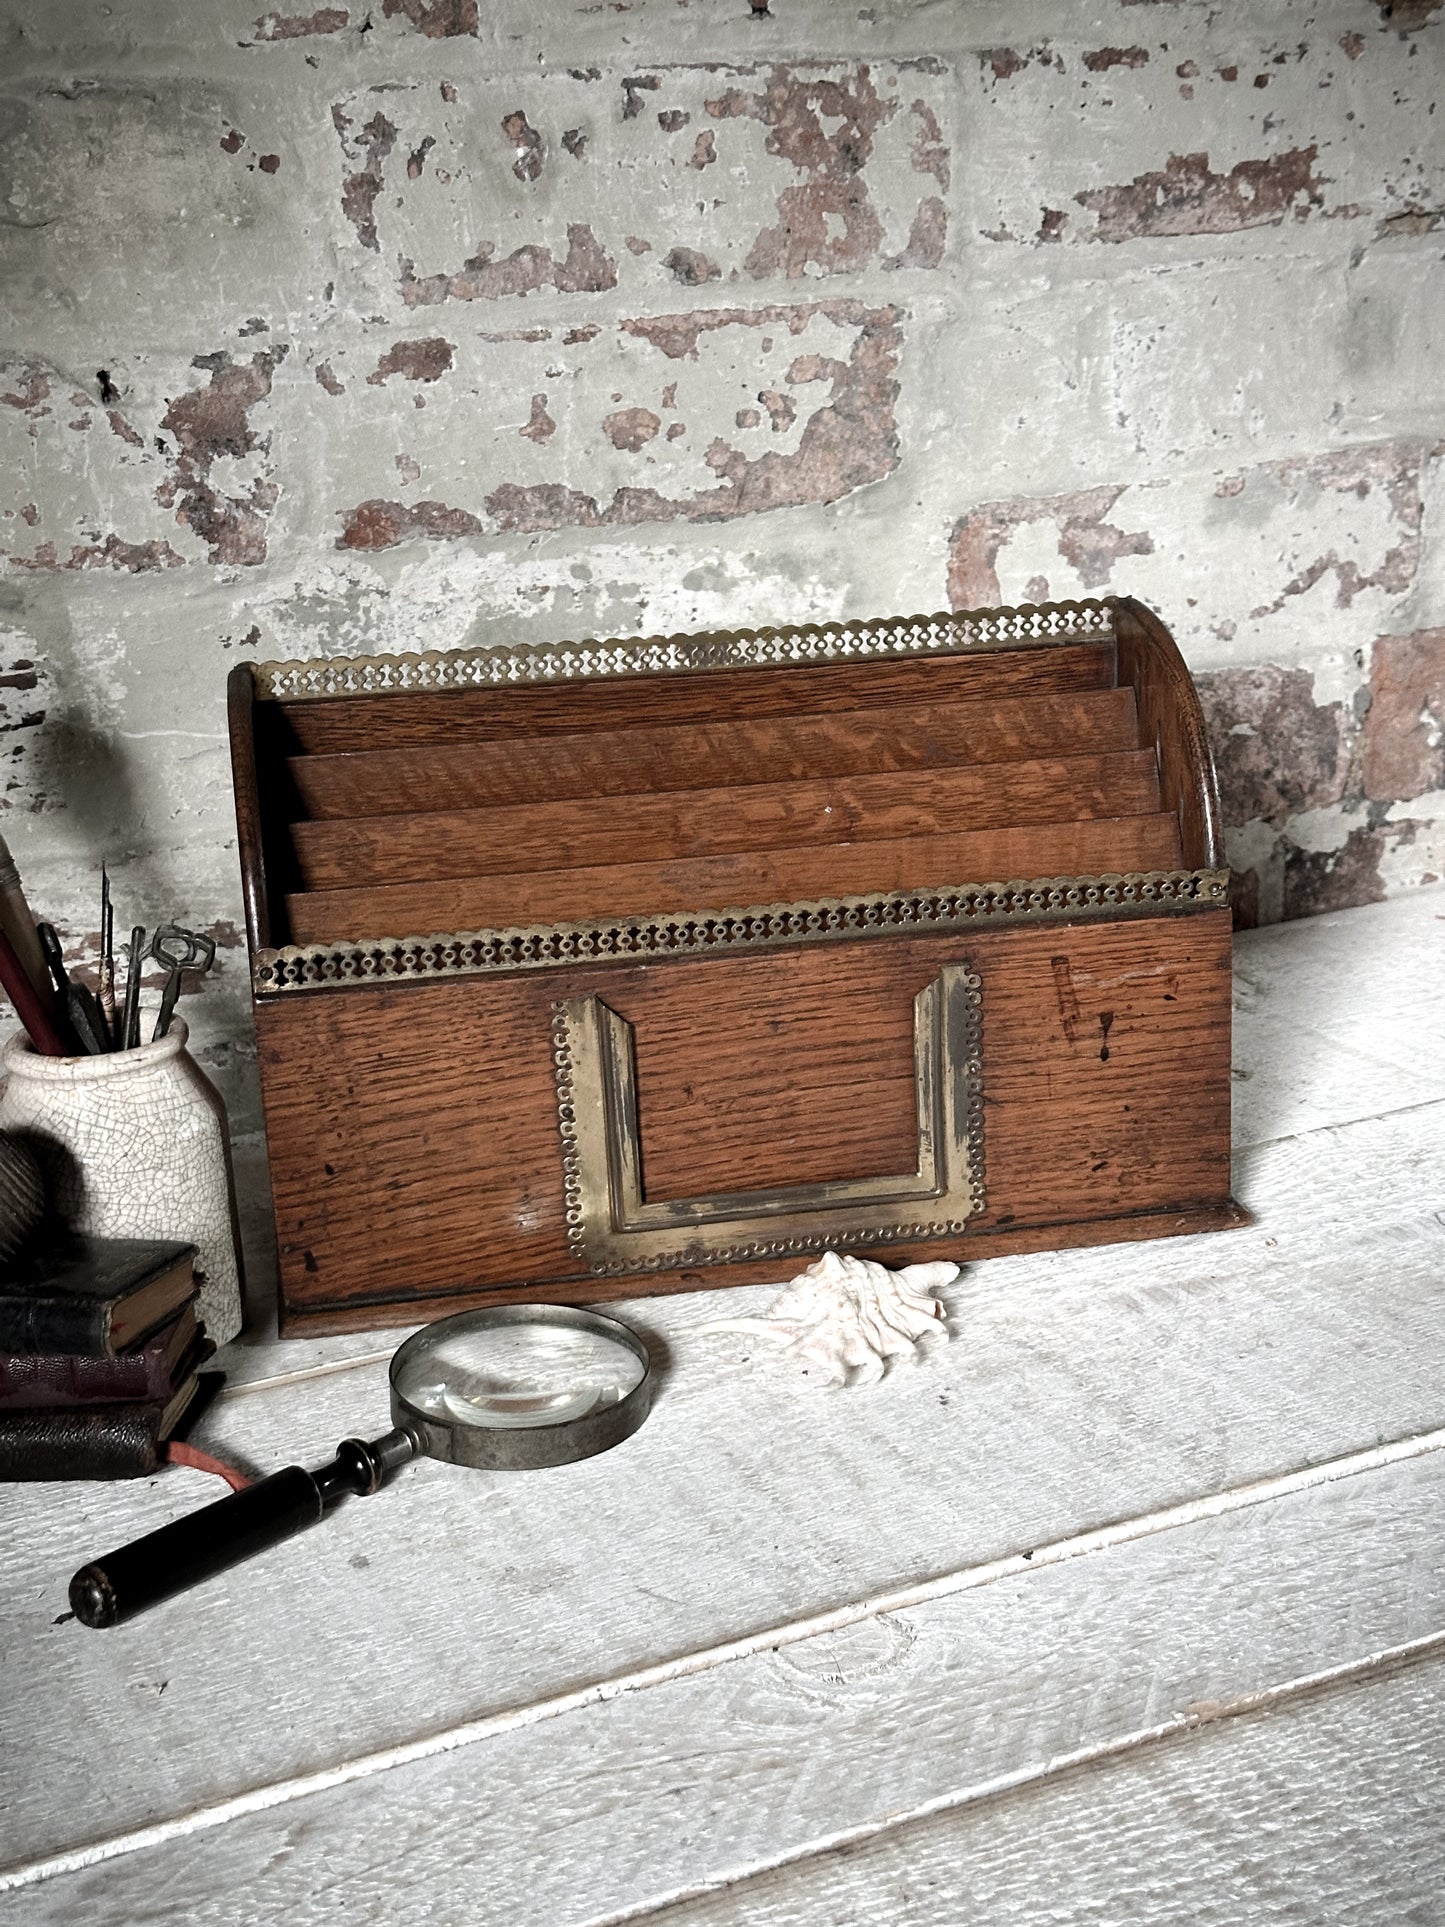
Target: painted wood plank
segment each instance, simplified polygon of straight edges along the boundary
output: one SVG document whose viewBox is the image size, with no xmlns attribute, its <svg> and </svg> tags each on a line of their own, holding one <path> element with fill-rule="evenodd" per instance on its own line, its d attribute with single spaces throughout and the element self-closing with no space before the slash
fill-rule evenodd
<svg viewBox="0 0 1445 1927">
<path fill-rule="evenodd" d="M 1257 1149 L 1240 1167 L 1259 1225 L 1229 1236 L 999 1262 L 970 1273 L 953 1297 L 958 1339 L 924 1366 L 892 1376 L 869 1394 L 803 1395 L 748 1363 L 746 1340 L 700 1329 L 726 1312 L 766 1302 L 759 1290 L 633 1304 L 625 1314 L 656 1342 L 665 1372 L 653 1419 L 626 1447 L 584 1465 L 511 1478 L 423 1465 L 318 1530 L 150 1617 L 101 1636 L 53 1624 L 74 1566 L 211 1495 L 200 1475 L 178 1473 L 133 1487 L 11 1488 L 2 1498 L 8 1538 L 26 1553 L 0 1570 L 0 1617 L 12 1630 L 0 1738 L 26 1771 L 7 1774 L 7 1858 L 32 1856 L 448 1725 L 1116 1519 L 1445 1423 L 1437 1340 L 1445 1238 L 1445 1105 Z M 342 1435 L 386 1426 L 383 1369 L 372 1365 L 225 1398 L 208 1417 L 201 1440 L 263 1466 L 321 1460 Z M 83 1724 L 89 1765 L 83 1785 L 71 1773 L 75 1731 Z"/>
<path fill-rule="evenodd" d="M 669 1927 L 940 1927 L 940 1922 L 985 1921 L 992 1927 L 1094 1927 L 1106 1922 L 1138 1927 L 1286 1927 L 1329 1922 L 1331 1927 L 1382 1927 L 1382 1923 L 1433 1923 L 1441 1919 L 1441 1811 L 1445 1804 L 1445 1663 L 1391 1666 L 1379 1679 L 1346 1680 L 1190 1736 L 1063 1774 L 1041 1787 L 909 1827 L 724 1891 L 645 1914 L 612 1915 Z"/>
<path fill-rule="evenodd" d="M 1445 1097 L 1445 889 L 1432 887 L 1381 904 L 1239 934 L 1234 944 L 1234 1142 L 1238 1147 Z"/>
<path fill-rule="evenodd" d="M 526 1918 L 565 1927 L 612 1922 L 943 1809 L 965 1807 L 1006 1785 L 1046 1784 L 1064 1763 L 1120 1754 L 1255 1702 L 1411 1645 L 1445 1653 L 1445 1576 L 1434 1553 L 1445 1521 L 1445 1453 L 1430 1454 L 1092 1552 L 1038 1548 L 1039 1565 L 741 1659 L 534 1720 L 443 1737 L 428 1751 L 331 1784 L 278 1789 L 225 1811 L 194 1814 L 165 1839 L 17 1892 L 16 1919 L 39 1923 L 80 1918 L 318 1923 L 363 1917 L 383 1864 L 401 1872 L 385 1881 L 386 1917 L 398 1927 L 439 1917 L 492 1927 Z"/>
</svg>

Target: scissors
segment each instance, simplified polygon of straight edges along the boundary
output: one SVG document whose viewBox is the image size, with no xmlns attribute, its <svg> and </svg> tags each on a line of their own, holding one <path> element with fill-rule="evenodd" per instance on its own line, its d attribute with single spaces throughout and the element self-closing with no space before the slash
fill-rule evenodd
<svg viewBox="0 0 1445 1927">
<path fill-rule="evenodd" d="M 214 964 L 216 941 L 207 934 L 187 930 L 176 924 L 164 924 L 155 931 L 150 948 L 151 957 L 166 967 L 168 974 L 151 1041 L 155 1042 L 167 1035 L 180 991 L 182 974 L 188 971 L 202 974 Z"/>
</svg>

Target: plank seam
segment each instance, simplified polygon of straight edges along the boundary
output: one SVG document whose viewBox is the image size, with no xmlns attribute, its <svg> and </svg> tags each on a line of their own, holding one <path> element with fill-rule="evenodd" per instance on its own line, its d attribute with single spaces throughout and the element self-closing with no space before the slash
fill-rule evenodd
<svg viewBox="0 0 1445 1927">
<path fill-rule="evenodd" d="M 710 1646 L 515 1708 L 484 1715 L 438 1732 L 360 1755 L 328 1767 L 274 1781 L 141 1827 L 0 1869 L 0 1893 L 11 1892 L 326 1791 L 639 1692 L 699 1676 L 758 1654 L 780 1650 L 804 1640 L 1046 1568 L 1429 1455 L 1445 1447 L 1445 1426 L 1191 1500 L 891 1590 L 774 1627 Z M 1445 1630 L 1425 1641 L 1445 1639 Z"/>
<path fill-rule="evenodd" d="M 725 1892 L 775 1871 L 797 1866 L 941 1814 L 959 1812 L 1018 1791 L 1040 1786 L 1060 1775 L 1128 1756 L 1196 1731 L 1247 1716 L 1271 1712 L 1298 1699 L 1344 1685 L 1366 1683 L 1413 1662 L 1445 1654 L 1444 1628 L 1415 1639 L 1203 1709 L 1183 1712 L 1166 1721 L 1040 1761 L 893 1813 L 877 1815 L 790 1851 L 678 1889 L 668 1895 L 579 1923 L 579 1927 L 622 1927 L 659 1916 L 678 1904 Z"/>
</svg>

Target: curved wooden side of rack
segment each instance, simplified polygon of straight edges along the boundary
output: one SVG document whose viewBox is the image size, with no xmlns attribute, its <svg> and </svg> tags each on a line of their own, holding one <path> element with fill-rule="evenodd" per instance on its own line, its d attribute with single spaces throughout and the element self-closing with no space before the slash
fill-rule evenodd
<svg viewBox="0 0 1445 1927">
<path fill-rule="evenodd" d="M 1183 658 L 1169 630 L 1151 610 L 1133 598 L 1121 598 L 1114 604 L 1119 681 L 1134 687 L 1143 745 L 1156 748 L 1162 806 L 1179 818 L 1182 866 L 1189 868 L 1216 869 L 1224 867 L 1223 839 L 1216 772 L 1198 694 Z"/>
</svg>

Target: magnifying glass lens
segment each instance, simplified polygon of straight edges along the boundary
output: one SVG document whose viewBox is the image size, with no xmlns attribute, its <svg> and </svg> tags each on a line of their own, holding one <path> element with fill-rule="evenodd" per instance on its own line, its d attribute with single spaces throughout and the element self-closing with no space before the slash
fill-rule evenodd
<svg viewBox="0 0 1445 1927">
<path fill-rule="evenodd" d="M 632 1351 L 600 1332 L 553 1324 L 515 1324 L 438 1332 L 437 1340 L 401 1362 L 395 1378 L 396 1391 L 417 1411 L 440 1422 L 494 1429 L 511 1429 L 562 1424 L 583 1418 L 619 1402 L 640 1383 L 646 1367 Z"/>
</svg>

